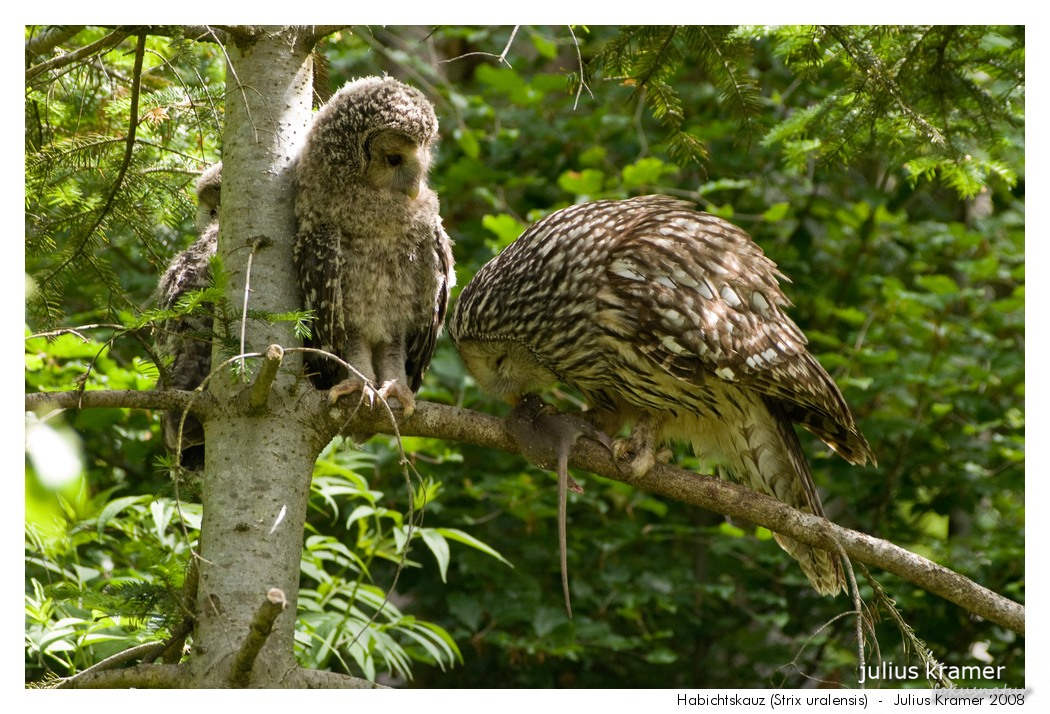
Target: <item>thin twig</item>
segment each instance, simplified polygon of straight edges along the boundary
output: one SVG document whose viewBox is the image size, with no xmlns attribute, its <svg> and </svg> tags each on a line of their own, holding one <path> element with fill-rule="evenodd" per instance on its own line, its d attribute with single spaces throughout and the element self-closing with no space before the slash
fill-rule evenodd
<svg viewBox="0 0 1050 714">
<path fill-rule="evenodd" d="M 104 329 L 125 330 L 126 326 L 118 324 L 100 323 L 94 324 L 82 325 L 74 327 L 60 328 L 50 331 L 31 334 L 26 336 L 25 340 L 37 338 L 49 338 L 63 335 L 64 334 L 72 334 L 79 338 L 86 343 L 91 342 L 88 338 L 81 334 L 81 331 L 96 329 Z"/>
<path fill-rule="evenodd" d="M 97 41 L 79 49 L 59 56 L 33 66 L 26 70 L 25 79 L 27 84 L 43 73 L 67 65 L 94 54 L 103 52 L 117 45 L 130 35 L 134 34 L 135 28 L 116 30 Z"/>
<path fill-rule="evenodd" d="M 804 651 L 809 648 L 815 637 L 839 620 L 853 614 L 851 610 L 839 613 L 822 624 L 814 631 L 809 634 L 799 648 L 798 651 L 792 660 L 778 667 L 777 670 L 782 670 L 793 669 L 803 677 L 818 684 L 825 685 L 830 683 L 825 680 L 811 676 L 802 670 L 800 664 L 800 659 Z"/>
<path fill-rule="evenodd" d="M 226 65 L 228 74 L 233 76 L 234 84 L 241 95 L 242 103 L 244 107 L 247 124 L 252 127 L 255 134 L 254 138 L 258 141 L 258 131 L 251 116 L 251 107 L 248 101 L 244 86 L 241 82 L 237 73 L 236 65 L 231 59 L 226 48 L 226 42 L 220 40 L 220 34 L 210 26 L 206 26 L 208 32 L 215 40 L 222 53 L 226 60 Z M 226 83 L 228 88 L 230 83 L 228 75 Z"/>
<path fill-rule="evenodd" d="M 840 544 L 836 543 L 839 554 L 850 584 L 849 593 L 852 599 L 856 615 L 855 629 L 858 652 L 858 671 L 863 673 L 865 665 L 865 654 L 863 632 L 864 619 L 863 604 L 852 563 Z M 863 688 L 863 678 L 859 678 L 861 688 Z"/>
<path fill-rule="evenodd" d="M 568 29 L 573 40 L 576 51 L 579 69 L 579 76 L 580 82 L 576 92 L 573 107 L 574 112 L 577 108 L 578 102 L 585 87 L 593 100 L 593 93 L 585 80 L 583 59 L 578 40 L 575 35 L 571 25 L 569 25 Z"/>
<path fill-rule="evenodd" d="M 254 255 L 257 249 L 272 244 L 272 240 L 263 236 L 253 238 L 250 242 L 250 251 L 247 259 L 243 300 L 242 305 L 242 314 L 240 326 L 240 351 L 243 355 L 246 351 L 246 331 L 248 312 L 248 306 L 251 289 L 251 274 Z M 246 373 L 246 365 L 242 359 L 241 368 L 242 373 Z"/>
<path fill-rule="evenodd" d="M 492 53 L 479 51 L 465 53 L 449 59 L 441 60 L 440 63 L 450 63 L 466 57 L 475 56 L 495 57 L 499 63 L 506 64 L 508 68 L 512 68 L 512 66 L 506 57 L 513 43 L 520 26 L 521 25 L 515 25 L 512 30 L 510 37 L 503 51 L 498 56 Z"/>
<path fill-rule="evenodd" d="M 898 628 L 902 636 L 905 649 L 912 649 L 923 663 L 925 672 L 932 674 L 936 671 L 937 686 L 943 688 L 951 688 L 954 684 L 943 675 L 943 665 L 935 658 L 925 642 L 918 638 L 913 629 L 905 620 L 896 607 L 896 603 L 886 595 L 880 584 L 875 580 L 867 569 L 861 566 L 861 570 L 872 589 L 875 604 L 887 612 Z M 1022 626 L 1019 634 L 1024 634 Z"/>
</svg>

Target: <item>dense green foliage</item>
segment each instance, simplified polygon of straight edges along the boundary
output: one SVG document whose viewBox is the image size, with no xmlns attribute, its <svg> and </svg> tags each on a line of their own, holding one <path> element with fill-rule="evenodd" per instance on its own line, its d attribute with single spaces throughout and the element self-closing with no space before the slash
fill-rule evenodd
<svg viewBox="0 0 1050 714">
<path fill-rule="evenodd" d="M 831 520 L 919 552 L 1013 599 L 1024 601 L 1024 28 L 520 28 L 501 62 L 512 28 L 363 28 L 334 36 L 322 46 L 333 88 L 351 77 L 386 72 L 404 77 L 435 100 L 444 138 L 432 177 L 455 248 L 459 286 L 534 219 L 575 201 L 661 192 L 687 197 L 748 230 L 791 280 L 792 315 L 810 338 L 812 351 L 836 378 L 879 460 L 878 467 L 852 468 L 809 437 L 803 439 Z M 512 455 L 426 439 L 403 440 L 419 479 L 406 488 L 395 442 L 377 436 L 358 453 L 343 444 L 324 453 L 317 466 L 300 598 L 299 656 L 304 664 L 395 677 L 430 686 L 807 686 L 812 679 L 854 685 L 857 649 L 847 600 L 818 597 L 767 532 L 578 472 L 585 494 L 569 494 L 569 558 L 574 620 L 563 613 L 557 562 L 555 478 Z M 27 303 L 28 333 L 92 323 L 113 327 L 26 341 L 26 390 L 151 387 L 156 375 L 139 321 L 166 260 L 190 240 L 192 174 L 221 155 L 223 54 L 215 45 L 150 37 L 138 101 L 136 142 L 124 174 L 134 37 L 92 62 L 28 80 L 26 94 L 26 270 L 37 286 Z M 162 454 L 156 415 L 128 410 L 90 410 L 31 424 L 53 439 L 79 433 L 84 469 L 63 487 L 46 486 L 38 462 L 27 459 L 26 678 L 73 672 L 136 642 L 170 633 L 183 573 L 200 508 L 158 468 Z M 1024 683 L 1024 640 L 887 574 L 873 574 L 936 659 L 944 663 L 1006 665 L 1006 685 Z M 478 392 L 448 341 L 443 339 L 420 396 L 493 413 L 506 409 Z M 914 661 L 885 610 L 865 640 L 868 654 L 900 665 Z M 426 506 L 404 569 L 397 566 L 406 527 L 420 516 L 408 504 Z M 107 34 L 87 28 L 60 46 L 67 52 Z M 356 638 L 397 578 L 390 603 Z"/>
</svg>

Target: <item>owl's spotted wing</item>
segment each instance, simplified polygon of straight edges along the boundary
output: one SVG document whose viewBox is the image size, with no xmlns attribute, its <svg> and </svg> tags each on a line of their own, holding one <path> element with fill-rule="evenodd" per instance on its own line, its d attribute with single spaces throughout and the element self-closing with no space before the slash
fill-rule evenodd
<svg viewBox="0 0 1050 714">
<path fill-rule="evenodd" d="M 450 292 L 455 283 L 451 242 L 439 219 L 435 219 L 433 249 L 436 255 L 438 279 L 431 320 L 418 329 L 409 331 L 406 337 L 406 372 L 412 392 L 418 391 L 435 350 L 437 339 L 444 323 L 447 311 Z"/>
<path fill-rule="evenodd" d="M 179 389 L 195 389 L 202 381 L 210 370 L 212 319 L 211 314 L 193 314 L 165 321 L 160 325 L 156 341 L 159 355 L 174 357 L 169 374 L 172 387 Z M 210 260 L 215 253 L 218 228 L 217 224 L 207 229 L 201 237 L 189 248 L 176 256 L 160 280 L 157 289 L 158 303 L 163 309 L 172 309 L 183 296 L 191 292 L 205 289 L 209 286 L 211 273 Z"/>
<path fill-rule="evenodd" d="M 340 255 L 340 236 L 338 231 L 329 224 L 321 223 L 305 227 L 301 225 L 293 248 L 293 258 L 303 296 L 304 308 L 314 313 L 310 337 L 306 342 L 306 346 L 339 354 L 347 340 L 347 328 L 344 312 L 337 307 L 342 305 L 342 282 L 343 262 Z M 315 381 L 319 388 L 329 388 L 346 376 L 345 371 L 332 360 L 317 356 L 309 356 L 306 361 L 310 372 L 319 375 Z"/>
<path fill-rule="evenodd" d="M 173 389 L 193 390 L 201 384 L 210 371 L 213 334 L 213 318 L 209 310 L 185 315 L 162 322 L 158 327 L 156 338 L 156 349 L 158 356 L 172 358 L 167 376 Z M 186 250 L 176 256 L 159 281 L 157 292 L 158 304 L 164 309 L 172 309 L 187 293 L 205 289 L 211 284 L 211 257 L 215 254 L 217 246 L 218 223 L 205 226 L 201 236 Z M 166 447 L 173 453 L 178 449 L 182 453 L 181 463 L 186 469 L 195 470 L 202 468 L 204 435 L 202 423 L 194 415 L 187 415 L 184 422 L 180 411 L 168 411 L 162 417 L 161 424 Z M 181 439 L 178 431 L 182 422 Z"/>
<path fill-rule="evenodd" d="M 789 418 L 810 430 L 853 464 L 874 459 L 864 438 L 860 435 L 837 385 L 806 349 L 807 338 L 783 310 L 791 304 L 778 285 L 783 276 L 744 231 L 723 220 L 691 209 L 688 205 L 659 196 L 660 210 L 651 212 L 632 226 L 629 238 L 620 242 L 609 254 L 605 270 L 610 290 L 617 296 L 619 314 L 632 316 L 636 348 L 673 377 L 697 385 L 713 378 L 755 391 L 777 401 Z"/>
<path fill-rule="evenodd" d="M 750 487 L 810 513 L 823 514 L 822 504 L 792 422 L 803 424 L 854 463 L 871 456 L 834 382 L 806 350 L 806 337 L 784 312 L 789 303 L 779 286 L 780 272 L 745 232 L 720 219 L 697 211 L 690 203 L 663 196 L 649 196 L 619 201 L 598 201 L 562 209 L 536 223 L 476 275 L 460 295 L 449 329 L 478 384 L 502 396 L 518 397 L 559 382 L 579 390 L 591 408 L 593 423 L 610 434 L 630 425 L 630 436 L 613 444 L 630 472 L 643 473 L 652 466 L 658 444 L 689 440 L 696 455 L 720 467 Z M 837 593 L 845 583 L 835 555 L 777 535 L 778 541 L 799 563 L 819 593 Z"/>
</svg>

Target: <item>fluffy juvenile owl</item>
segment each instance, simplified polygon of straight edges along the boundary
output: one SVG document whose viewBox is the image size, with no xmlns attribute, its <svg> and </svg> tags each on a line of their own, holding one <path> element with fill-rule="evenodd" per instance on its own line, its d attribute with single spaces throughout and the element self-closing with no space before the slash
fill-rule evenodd
<svg viewBox="0 0 1050 714">
<path fill-rule="evenodd" d="M 596 201 L 557 211 L 537 223 L 479 271 L 462 292 L 450 320 L 450 334 L 478 385 L 496 395 L 516 399 L 559 382 L 581 391 L 591 410 L 585 413 L 598 428 L 611 435 L 630 425 L 630 437 L 615 441 L 613 450 L 627 474 L 641 475 L 653 467 L 660 444 L 677 441 L 690 443 L 697 457 L 750 487 L 806 512 L 823 516 L 823 509 L 793 423 L 808 429 L 853 464 L 875 460 L 836 384 L 806 349 L 806 338 L 783 310 L 790 304 L 777 282 L 783 276 L 744 231 L 683 201 L 664 196 L 645 196 L 621 201 Z M 834 595 L 846 586 L 837 555 L 776 535 L 778 543 L 797 560 L 817 592 Z"/>
<path fill-rule="evenodd" d="M 392 78 L 370 77 L 349 82 L 315 115 L 296 167 L 297 189 L 294 209 L 299 223 L 292 254 L 306 309 L 316 312 L 308 346 L 331 352 L 354 367 L 361 375 L 349 373 L 334 360 L 310 356 L 306 364 L 318 388 L 331 389 L 330 402 L 358 391 L 371 402 L 373 395 L 399 400 L 406 418 L 414 410 L 414 395 L 430 362 L 446 312 L 449 292 L 455 281 L 450 240 L 442 227 L 437 196 L 426 184 L 439 125 L 432 106 L 422 93 Z"/>
<path fill-rule="evenodd" d="M 198 239 L 186 250 L 175 257 L 159 281 L 157 293 L 157 304 L 164 309 L 171 309 L 185 293 L 209 287 L 211 273 L 209 260 L 217 251 L 218 221 L 220 204 L 222 163 L 207 168 L 197 181 L 196 190 L 198 205 L 196 224 Z M 169 373 L 172 388 L 190 390 L 198 387 L 210 371 L 213 321 L 209 315 L 194 314 L 163 322 L 158 328 L 156 347 L 158 356 L 172 358 Z M 192 415 L 187 415 L 183 428 L 181 444 L 183 466 L 192 470 L 203 466 L 203 425 Z M 167 412 L 162 417 L 162 428 L 165 444 L 173 452 L 179 443 L 178 432 L 181 412 Z"/>
</svg>

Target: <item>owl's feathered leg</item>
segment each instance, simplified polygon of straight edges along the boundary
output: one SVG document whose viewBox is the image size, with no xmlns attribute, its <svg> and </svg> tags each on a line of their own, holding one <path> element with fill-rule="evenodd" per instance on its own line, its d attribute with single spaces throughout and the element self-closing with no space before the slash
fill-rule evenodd
<svg viewBox="0 0 1050 714">
<path fill-rule="evenodd" d="M 375 393 L 373 386 L 375 376 L 372 365 L 372 352 L 363 340 L 354 340 L 344 352 L 346 360 L 358 373 L 351 372 L 348 378 L 332 386 L 329 392 L 328 401 L 330 405 L 334 405 L 340 398 L 360 392 L 362 400 L 366 400 L 370 409 L 374 403 Z"/>
<path fill-rule="evenodd" d="M 396 338 L 390 342 L 379 345 L 376 349 L 377 360 L 376 367 L 379 384 L 378 395 L 386 402 L 395 399 L 400 403 L 403 414 L 402 418 L 408 418 L 415 410 L 415 396 L 408 382 L 406 371 L 406 360 L 404 340 Z"/>
</svg>

